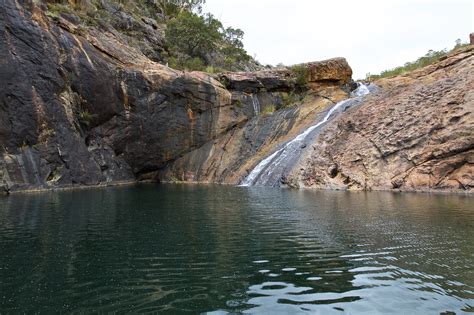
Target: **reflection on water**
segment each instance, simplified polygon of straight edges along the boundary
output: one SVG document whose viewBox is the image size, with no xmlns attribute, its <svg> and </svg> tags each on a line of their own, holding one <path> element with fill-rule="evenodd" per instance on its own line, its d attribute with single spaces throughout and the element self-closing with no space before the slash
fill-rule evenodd
<svg viewBox="0 0 474 315">
<path fill-rule="evenodd" d="M 459 313 L 474 311 L 474 198 L 460 195 L 324 192 L 282 190 L 278 189 L 189 185 L 140 186 L 13 196 L 0 200 L 0 313 L 114 312 L 197 313 L 224 314 L 228 312 L 260 314 L 337 313 L 407 313 L 436 314 L 449 311 Z"/>
</svg>

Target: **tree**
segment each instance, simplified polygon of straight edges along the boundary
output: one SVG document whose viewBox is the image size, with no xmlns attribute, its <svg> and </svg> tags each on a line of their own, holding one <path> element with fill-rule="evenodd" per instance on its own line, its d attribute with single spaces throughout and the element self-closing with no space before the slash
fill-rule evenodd
<svg viewBox="0 0 474 315">
<path fill-rule="evenodd" d="M 236 29 L 229 27 L 223 32 L 223 44 L 221 48 L 221 51 L 224 56 L 224 67 L 228 69 L 233 70 L 236 63 L 250 60 L 250 57 L 245 50 L 242 41 L 244 33 L 241 29 Z"/>
<path fill-rule="evenodd" d="M 225 31 L 224 35 L 226 43 L 234 47 L 239 48 L 243 48 L 243 45 L 242 41 L 244 34 L 244 32 L 240 29 L 235 29 L 231 27 L 228 27 Z"/>
<path fill-rule="evenodd" d="M 205 2 L 205 0 L 150 0 L 158 9 L 164 16 L 171 17 L 177 16 L 185 11 L 201 13 L 202 9 L 202 6 Z"/>
<path fill-rule="evenodd" d="M 169 22 L 165 33 L 166 39 L 172 50 L 186 54 L 193 58 L 197 57 L 203 59 L 205 58 L 207 53 L 216 49 L 221 37 L 220 29 L 223 25 L 210 14 L 204 16 L 200 16 L 187 11 L 180 13 L 174 20 Z"/>
<path fill-rule="evenodd" d="M 461 39 L 458 38 L 455 42 L 455 47 L 454 47 L 455 49 L 460 47 L 462 46 L 462 42 Z"/>
<path fill-rule="evenodd" d="M 204 70 L 205 66 L 211 66 L 219 68 L 231 69 L 238 68 L 240 63 L 251 60 L 244 48 L 242 41 L 244 34 L 242 30 L 230 27 L 226 28 L 210 13 L 199 15 L 189 11 L 184 11 L 175 18 L 169 21 L 165 33 L 165 38 L 169 48 L 170 56 L 169 62 L 174 66 L 180 68 L 186 68 L 196 70 Z M 202 69 L 199 69 L 197 59 L 198 57 L 202 62 Z"/>
</svg>

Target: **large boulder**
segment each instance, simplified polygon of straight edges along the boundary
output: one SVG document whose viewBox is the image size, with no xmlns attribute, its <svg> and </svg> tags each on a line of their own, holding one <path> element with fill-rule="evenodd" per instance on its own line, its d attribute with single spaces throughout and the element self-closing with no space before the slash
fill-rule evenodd
<svg viewBox="0 0 474 315">
<path fill-rule="evenodd" d="M 344 84 L 349 83 L 352 79 L 352 70 L 345 58 L 339 58 L 334 58 L 322 61 L 308 63 L 302 65 L 308 68 L 307 80 L 309 83 L 328 82 L 337 82 L 340 84 Z"/>
<path fill-rule="evenodd" d="M 308 88 L 314 91 L 319 90 L 323 87 L 334 86 L 340 87 L 348 84 L 352 82 L 352 70 L 345 58 L 333 58 L 333 59 L 301 64 L 293 66 L 253 72 L 231 72 L 220 74 L 218 78 L 230 91 L 240 91 L 248 93 L 255 93 L 262 90 L 270 92 L 277 91 L 290 91 L 300 84 L 299 88 Z"/>
<path fill-rule="evenodd" d="M 218 79 L 230 90 L 235 91 L 239 91 L 247 93 L 255 93 L 263 90 L 271 92 L 276 91 L 289 91 L 294 88 L 295 85 L 292 73 L 289 69 L 283 68 L 284 69 L 269 70 L 265 70 L 253 72 L 229 72 L 218 75 Z"/>
</svg>

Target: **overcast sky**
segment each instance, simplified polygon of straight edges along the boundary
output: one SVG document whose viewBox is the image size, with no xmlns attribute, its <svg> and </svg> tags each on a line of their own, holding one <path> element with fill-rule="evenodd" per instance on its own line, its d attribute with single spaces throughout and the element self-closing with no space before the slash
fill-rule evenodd
<svg viewBox="0 0 474 315">
<path fill-rule="evenodd" d="M 460 38 L 463 42 L 467 42 L 470 32 L 474 31 L 473 17 L 474 13 L 473 0 L 381 0 L 377 1 L 363 0 L 326 0 L 322 1 L 310 0 L 207 0 L 203 11 L 212 13 L 226 25 L 241 28 L 245 33 L 244 44 L 249 54 L 255 56 L 261 63 L 275 65 L 282 62 L 286 65 L 319 60 L 340 56 L 346 57 L 354 72 L 354 79 L 365 78 L 366 73 L 376 73 L 414 60 L 423 55 L 430 49 L 438 50 L 453 47 L 456 39 Z"/>
</svg>

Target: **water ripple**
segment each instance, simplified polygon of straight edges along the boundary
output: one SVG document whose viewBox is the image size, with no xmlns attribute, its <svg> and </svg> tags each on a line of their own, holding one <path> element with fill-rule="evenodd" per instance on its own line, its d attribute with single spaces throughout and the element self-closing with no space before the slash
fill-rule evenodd
<svg viewBox="0 0 474 315">
<path fill-rule="evenodd" d="M 0 313 L 148 313 L 171 314 L 181 313 L 322 314 L 410 313 L 431 314 L 474 311 L 474 259 L 473 198 L 459 196 L 374 193 L 312 192 L 259 188 L 243 188 L 212 186 L 146 186 L 19 196 L 0 200 Z"/>
</svg>

